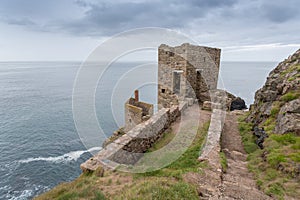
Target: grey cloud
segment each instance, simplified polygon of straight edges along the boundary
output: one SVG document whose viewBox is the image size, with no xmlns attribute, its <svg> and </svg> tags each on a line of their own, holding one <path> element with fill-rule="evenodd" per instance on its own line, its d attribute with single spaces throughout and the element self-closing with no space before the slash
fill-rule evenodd
<svg viewBox="0 0 300 200">
<path fill-rule="evenodd" d="M 87 2 L 83 0 L 75 0 L 75 2 L 73 2 L 79 6 L 84 7 L 88 7 L 90 4 Z"/>
<path fill-rule="evenodd" d="M 183 28 L 195 19 L 203 18 L 215 9 L 232 6 L 238 0 L 230 0 L 226 1 L 220 0 L 198 0 L 182 1 L 178 0 L 172 1 L 168 0 L 162 1 L 155 0 L 149 1 L 137 1 L 127 2 L 121 1 L 117 3 L 109 1 L 77 0 L 71 1 L 59 1 L 55 0 L 51 1 L 29 0 L 25 1 L 19 0 L 5 0 L 0 3 L 3 9 L 0 6 L 0 11 L 10 14 L 10 21 L 16 21 L 29 20 L 35 23 L 35 30 L 54 31 L 64 31 L 79 35 L 106 35 L 115 33 L 132 28 L 147 26 L 156 26 L 170 28 Z M 67 12 L 73 12 L 71 10 L 75 6 L 82 10 L 82 17 L 67 18 L 62 13 L 62 8 Z M 26 26 L 25 22 L 23 25 Z M 29 28 L 34 28 L 30 26 Z"/>
<path fill-rule="evenodd" d="M 170 28 L 179 30 L 196 35 L 209 35 L 207 41 L 216 40 L 220 40 L 230 42 L 248 43 L 252 41 L 263 42 L 279 42 L 291 40 L 296 41 L 300 39 L 296 36 L 287 38 L 286 32 L 298 30 L 297 23 L 300 20 L 296 4 L 298 0 L 256 0 L 252 1 L 240 0 L 190 0 L 185 1 L 177 0 L 173 1 L 169 0 L 162 1 L 156 0 L 144 0 L 140 1 L 134 0 L 99 1 L 95 0 L 54 0 L 50 1 L 30 0 L 25 1 L 21 0 L 4 0 L 0 2 L 0 19 L 6 23 L 16 25 L 23 26 L 36 31 L 60 32 L 78 36 L 109 36 L 113 34 L 133 28 L 152 26 Z"/>
<path fill-rule="evenodd" d="M 38 25 L 31 20 L 26 18 L 16 19 L 18 18 L 3 18 L 2 20 L 9 24 L 13 25 L 26 26 L 35 26 Z"/>
<path fill-rule="evenodd" d="M 275 1 L 270 1 L 263 3 L 261 7 L 263 14 L 263 16 L 270 20 L 271 22 L 278 23 L 282 23 L 294 18 L 298 15 L 299 17 L 299 12 L 298 3 L 300 3 L 296 0 L 285 1 L 281 0 L 273 0 Z"/>
<path fill-rule="evenodd" d="M 84 13 L 84 17 L 77 21 L 67 22 L 61 25 L 75 34 L 92 35 L 108 35 L 132 28 L 148 26 L 156 26 L 169 28 L 182 29 L 191 28 L 191 24 L 195 25 L 194 22 L 199 20 L 206 21 L 212 20 L 207 24 L 216 22 L 224 24 L 228 23 L 226 20 L 235 22 L 234 30 L 247 28 L 247 25 L 259 26 L 264 27 L 269 26 L 270 22 L 275 24 L 285 22 L 289 20 L 297 19 L 297 12 L 293 11 L 296 0 L 291 0 L 287 1 L 277 0 L 270 1 L 266 0 L 247 1 L 241 0 L 198 0 L 182 1 L 178 0 L 174 1 L 157 1 L 120 2 L 116 3 L 106 2 L 96 3 L 90 0 L 76 0 L 77 4 L 86 8 L 88 10 Z M 212 14 L 213 19 L 207 17 Z M 195 24 L 201 27 L 201 23 Z"/>
<path fill-rule="evenodd" d="M 192 0 L 190 1 L 185 1 L 189 4 L 193 6 L 204 7 L 216 7 L 231 6 L 235 4 L 238 0 L 225 0 L 227 1 L 221 0 L 208 0 L 210 1 L 204 0 Z"/>
<path fill-rule="evenodd" d="M 218 0 L 204 1 L 206 0 L 178 1 L 154 1 L 110 3 L 109 2 L 96 4 L 81 0 L 75 2 L 79 5 L 90 9 L 85 13 L 85 17 L 78 21 L 65 24 L 65 26 L 78 33 L 83 32 L 83 34 L 109 34 L 118 32 L 132 28 L 147 26 L 157 26 L 169 28 L 184 28 L 188 24 L 196 19 L 203 18 L 209 13 L 215 11 L 213 10 L 232 6 L 237 0 L 232 0 L 226 1 Z"/>
</svg>

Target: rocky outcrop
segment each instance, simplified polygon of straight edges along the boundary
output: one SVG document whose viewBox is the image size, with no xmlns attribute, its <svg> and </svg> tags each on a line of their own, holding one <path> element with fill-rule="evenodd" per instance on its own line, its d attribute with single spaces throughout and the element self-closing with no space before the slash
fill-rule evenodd
<svg viewBox="0 0 300 200">
<path fill-rule="evenodd" d="M 277 118 L 277 122 L 278 124 L 275 129 L 275 132 L 280 133 L 294 132 L 298 135 L 300 135 L 300 98 L 298 99 L 297 99 L 287 103 L 280 109 L 279 114 Z"/>
<path fill-rule="evenodd" d="M 245 101 L 239 97 L 234 98 L 231 102 L 230 107 L 230 111 L 237 110 L 242 110 L 247 109 L 247 107 Z"/>
<path fill-rule="evenodd" d="M 231 110 L 229 111 L 238 110 L 242 110 L 247 109 L 247 107 L 244 100 L 240 97 L 237 97 L 229 92 L 221 89 L 217 89 L 215 90 L 211 90 L 210 92 L 211 102 L 207 101 L 203 103 L 203 109 L 206 110 L 211 110 L 214 108 L 225 110 Z M 221 106 L 216 106 L 216 104 Z M 208 104 L 210 103 L 211 105 Z"/>
<path fill-rule="evenodd" d="M 260 126 L 268 126 L 270 132 L 282 134 L 292 132 L 300 136 L 300 49 L 287 59 L 280 63 L 275 69 L 271 71 L 268 77 L 264 86 L 256 92 L 255 96 L 255 100 L 254 104 L 250 108 L 250 114 L 247 119 L 248 121 Z"/>
</svg>

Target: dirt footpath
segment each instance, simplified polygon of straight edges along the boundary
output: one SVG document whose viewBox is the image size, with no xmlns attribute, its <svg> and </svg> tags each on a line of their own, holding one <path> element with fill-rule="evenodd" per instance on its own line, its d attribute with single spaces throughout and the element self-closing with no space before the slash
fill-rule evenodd
<svg viewBox="0 0 300 200">
<path fill-rule="evenodd" d="M 221 139 L 221 149 L 225 154 L 227 159 L 228 167 L 226 173 L 222 173 L 222 196 L 226 199 L 253 199 L 260 200 L 271 199 L 271 198 L 258 189 L 252 175 L 248 170 L 246 161 L 247 155 L 243 147 L 241 137 L 238 128 L 238 120 L 236 114 L 229 113 L 227 115 Z"/>
</svg>

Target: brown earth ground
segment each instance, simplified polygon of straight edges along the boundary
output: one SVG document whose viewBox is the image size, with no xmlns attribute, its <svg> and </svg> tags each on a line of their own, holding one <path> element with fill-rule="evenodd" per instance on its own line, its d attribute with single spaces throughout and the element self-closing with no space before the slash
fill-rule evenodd
<svg viewBox="0 0 300 200">
<path fill-rule="evenodd" d="M 238 120 L 236 114 L 228 114 L 225 123 L 224 129 L 221 140 L 221 144 L 222 150 L 225 154 L 227 159 L 228 167 L 226 171 L 222 176 L 222 185 L 224 189 L 222 193 L 226 199 L 255 199 L 260 200 L 271 199 L 270 197 L 262 193 L 257 187 L 252 175 L 247 168 L 247 160 L 246 162 L 247 155 L 244 149 L 241 138 L 238 128 Z"/>
</svg>

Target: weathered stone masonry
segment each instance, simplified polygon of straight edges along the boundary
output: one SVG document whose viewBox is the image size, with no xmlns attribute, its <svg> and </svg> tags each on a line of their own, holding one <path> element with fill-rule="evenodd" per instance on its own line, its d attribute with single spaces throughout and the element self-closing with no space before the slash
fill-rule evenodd
<svg viewBox="0 0 300 200">
<path fill-rule="evenodd" d="M 147 120 L 153 115 L 154 111 L 153 105 L 143 102 L 139 101 L 139 94 L 138 90 L 135 90 L 135 98 L 130 98 L 125 104 L 125 124 L 124 131 L 127 132 L 133 128 L 137 125 Z"/>
<path fill-rule="evenodd" d="M 96 155 L 81 165 L 81 169 L 84 171 L 94 171 L 100 166 L 111 169 L 116 167 L 120 164 L 134 164 L 142 155 L 142 153 L 146 152 L 162 135 L 167 128 L 173 123 L 188 106 L 188 102 L 181 102 L 180 105 L 175 105 L 170 108 L 164 108 L 160 110 L 152 116 L 149 120 L 145 121 L 140 124 L 136 126 L 127 133 L 122 136 L 105 147 Z"/>
<path fill-rule="evenodd" d="M 183 100 L 189 98 L 197 99 L 201 102 L 210 100 L 209 90 L 213 90 L 217 88 L 218 75 L 220 64 L 220 49 L 193 45 L 186 43 L 180 46 L 172 47 L 162 44 L 158 50 L 158 101 L 159 109 L 163 107 L 169 107 L 178 103 L 179 100 Z"/>
</svg>

